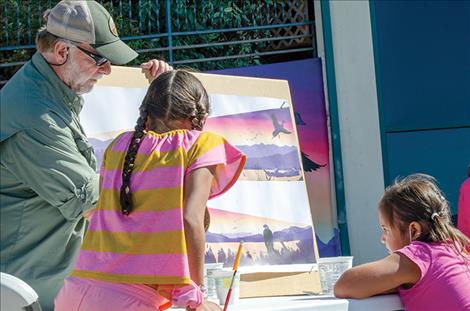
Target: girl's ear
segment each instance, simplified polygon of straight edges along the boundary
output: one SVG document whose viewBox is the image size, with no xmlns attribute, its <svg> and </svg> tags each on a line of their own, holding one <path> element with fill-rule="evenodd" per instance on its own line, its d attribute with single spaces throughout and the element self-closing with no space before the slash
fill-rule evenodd
<svg viewBox="0 0 470 311">
<path fill-rule="evenodd" d="M 409 224 L 409 231 L 410 239 L 410 243 L 415 240 L 419 238 L 422 232 L 422 227 L 420 223 L 415 221 L 414 221 Z"/>
</svg>

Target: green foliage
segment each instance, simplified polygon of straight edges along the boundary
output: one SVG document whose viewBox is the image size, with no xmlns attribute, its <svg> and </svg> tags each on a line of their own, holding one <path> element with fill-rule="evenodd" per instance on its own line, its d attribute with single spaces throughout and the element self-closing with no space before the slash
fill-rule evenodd
<svg viewBox="0 0 470 311">
<path fill-rule="evenodd" d="M 281 14 L 281 3 L 286 1 L 274 0 L 170 0 L 171 25 L 167 25 L 166 13 L 167 9 L 165 0 L 152 1 L 148 0 L 99 0 L 113 17 L 121 37 L 133 48 L 139 51 L 141 55 L 130 64 L 135 65 L 152 58 L 170 60 L 168 36 L 158 36 L 171 31 L 173 62 L 194 68 L 202 71 L 259 64 L 261 59 L 256 54 L 269 48 L 267 39 L 271 36 L 270 30 L 246 29 L 248 27 L 267 25 L 273 22 L 273 9 L 278 11 L 277 15 Z M 27 61 L 34 52 L 34 37 L 42 22 L 42 15 L 44 10 L 53 6 L 57 1 L 43 0 L 22 1 L 18 0 L 1 0 L 0 10 L 2 14 L 0 20 L 3 26 L 0 47 L 30 45 L 30 48 L 0 51 L 2 63 Z M 2 70 L 0 80 L 7 79 L 20 67 L 13 67 Z M 232 58 L 207 61 L 202 60 L 215 57 L 219 58 L 228 57 Z M 229 43 L 234 41 L 244 41 L 240 43 Z M 232 31 L 216 31 L 223 29 Z"/>
<path fill-rule="evenodd" d="M 259 56 L 232 58 L 208 61 L 200 61 L 209 58 L 238 55 L 239 56 L 254 54 L 267 48 L 267 43 L 256 40 L 270 36 L 269 31 L 253 30 L 204 33 L 193 33 L 199 31 L 204 31 L 250 27 L 263 21 L 251 12 L 257 11 L 261 12 L 266 2 L 260 1 L 232 1 L 226 0 L 198 1 L 179 0 L 171 2 L 171 30 L 166 23 L 166 6 L 164 1 L 160 1 L 158 6 L 148 6 L 147 1 L 134 1 L 129 14 L 129 5 L 122 3 L 119 10 L 128 14 L 114 14 L 115 18 L 119 23 L 122 37 L 134 36 L 163 33 L 171 31 L 172 35 L 172 55 L 173 61 L 202 71 L 259 64 Z M 150 51 L 154 49 L 169 47 L 168 37 L 143 40 L 135 40 L 129 41 L 129 45 L 138 50 L 145 50 L 149 52 L 141 52 L 139 57 L 132 64 L 137 64 L 152 58 L 170 60 L 169 51 Z M 252 43 L 230 44 L 230 41 L 252 40 Z M 112 12 L 112 2 L 108 1 L 103 4 Z M 192 32 L 192 34 L 181 35 L 186 32 Z M 226 45 L 219 44 L 226 41 Z M 197 63 L 191 60 L 199 60 Z M 133 17 L 129 20 L 129 15 Z"/>
</svg>

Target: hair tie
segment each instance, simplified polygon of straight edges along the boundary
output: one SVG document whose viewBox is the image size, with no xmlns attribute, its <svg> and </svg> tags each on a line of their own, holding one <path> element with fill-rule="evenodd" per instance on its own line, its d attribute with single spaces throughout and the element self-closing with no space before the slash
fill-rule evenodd
<svg viewBox="0 0 470 311">
<path fill-rule="evenodd" d="M 440 216 L 439 215 L 437 212 L 434 212 L 431 216 L 431 220 L 435 221 L 435 218 Z"/>
</svg>

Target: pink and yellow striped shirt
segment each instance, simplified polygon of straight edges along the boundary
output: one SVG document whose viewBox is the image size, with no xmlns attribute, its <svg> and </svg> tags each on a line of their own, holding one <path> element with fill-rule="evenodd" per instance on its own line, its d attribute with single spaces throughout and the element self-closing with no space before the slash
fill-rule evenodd
<svg viewBox="0 0 470 311">
<path fill-rule="evenodd" d="M 183 188 L 185 176 L 192 171 L 199 168 L 216 165 L 216 175 L 213 181 L 209 199 L 225 193 L 238 179 L 246 160 L 246 156 L 219 135 L 208 132 L 181 130 L 176 130 L 161 134 L 149 131 L 144 137 L 137 154 L 130 184 L 134 208 L 128 216 L 122 215 L 119 198 L 124 160 L 133 132 L 127 132 L 117 137 L 106 150 L 100 174 L 101 178 L 100 197 L 71 276 L 95 279 L 112 282 L 146 284 L 191 284 L 190 280 L 183 221 Z"/>
</svg>

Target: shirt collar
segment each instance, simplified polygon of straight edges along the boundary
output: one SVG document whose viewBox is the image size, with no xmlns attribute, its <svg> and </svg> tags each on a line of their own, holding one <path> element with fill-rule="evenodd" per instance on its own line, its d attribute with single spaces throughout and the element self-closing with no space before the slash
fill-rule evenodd
<svg viewBox="0 0 470 311">
<path fill-rule="evenodd" d="M 46 61 L 38 50 L 32 57 L 32 62 L 33 64 L 44 78 L 50 83 L 57 93 L 60 99 L 77 114 L 79 114 L 83 106 L 83 98 L 77 94 L 72 90 L 59 78 L 55 72 L 51 67 Z"/>
</svg>

